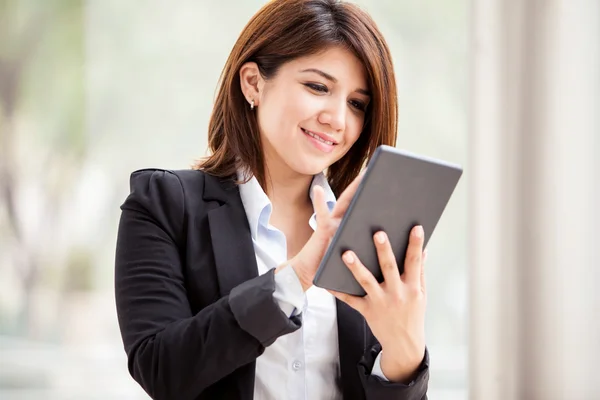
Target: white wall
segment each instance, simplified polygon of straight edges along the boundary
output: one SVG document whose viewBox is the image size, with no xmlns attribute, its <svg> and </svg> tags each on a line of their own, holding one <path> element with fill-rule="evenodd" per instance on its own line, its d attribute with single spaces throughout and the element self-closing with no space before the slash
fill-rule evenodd
<svg viewBox="0 0 600 400">
<path fill-rule="evenodd" d="M 600 118 L 600 3 L 595 0 L 522 1 L 518 0 L 472 0 L 472 84 L 470 146 L 472 181 L 470 189 L 470 398 L 475 399 L 549 399 L 600 399 L 600 380 L 596 377 L 600 345 L 600 298 L 597 287 L 600 276 L 599 248 Z"/>
</svg>

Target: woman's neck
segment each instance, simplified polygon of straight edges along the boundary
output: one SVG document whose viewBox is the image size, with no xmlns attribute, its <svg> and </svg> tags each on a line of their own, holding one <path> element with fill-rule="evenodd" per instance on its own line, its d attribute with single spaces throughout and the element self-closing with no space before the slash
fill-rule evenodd
<svg viewBox="0 0 600 400">
<path fill-rule="evenodd" d="M 270 200 L 274 209 L 288 209 L 303 210 L 309 207 L 312 208 L 309 194 L 309 190 L 312 182 L 313 176 L 300 174 L 293 170 L 282 160 L 276 160 L 272 159 L 266 160 L 265 171 L 265 186 L 263 189 Z"/>
<path fill-rule="evenodd" d="M 308 175 L 301 175 L 288 170 L 286 171 L 280 168 L 265 169 L 266 175 L 266 187 L 264 189 L 266 194 L 269 198 L 274 208 L 286 208 L 290 207 L 303 209 L 311 204 L 309 194 L 309 190 L 313 177 Z"/>
</svg>

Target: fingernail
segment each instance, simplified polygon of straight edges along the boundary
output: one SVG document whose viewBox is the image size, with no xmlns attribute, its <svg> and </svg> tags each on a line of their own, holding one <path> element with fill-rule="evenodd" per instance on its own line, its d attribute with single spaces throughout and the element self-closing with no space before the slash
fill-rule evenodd
<svg viewBox="0 0 600 400">
<path fill-rule="evenodd" d="M 351 264 L 354 262 L 354 258 L 351 252 L 347 252 L 343 255 L 343 259 L 346 263 Z"/>
<path fill-rule="evenodd" d="M 380 232 L 376 234 L 376 239 L 379 244 L 381 244 L 385 243 L 386 237 L 385 233 L 381 232 Z"/>
<path fill-rule="evenodd" d="M 420 226 L 416 226 L 413 230 L 413 235 L 418 238 L 423 238 L 424 234 L 423 227 L 419 225 Z"/>
<path fill-rule="evenodd" d="M 423 255 L 423 263 L 426 263 L 428 256 L 428 251 L 426 250 L 424 250 Z"/>
</svg>

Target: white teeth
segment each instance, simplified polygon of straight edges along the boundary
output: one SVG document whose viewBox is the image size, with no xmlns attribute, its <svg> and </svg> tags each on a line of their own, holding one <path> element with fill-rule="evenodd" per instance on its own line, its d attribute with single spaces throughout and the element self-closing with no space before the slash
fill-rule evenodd
<svg viewBox="0 0 600 400">
<path fill-rule="evenodd" d="M 310 136 L 324 143 L 329 145 L 333 145 L 334 143 L 330 141 L 325 140 L 309 131 L 303 129 L 303 131 L 309 135 Z"/>
</svg>

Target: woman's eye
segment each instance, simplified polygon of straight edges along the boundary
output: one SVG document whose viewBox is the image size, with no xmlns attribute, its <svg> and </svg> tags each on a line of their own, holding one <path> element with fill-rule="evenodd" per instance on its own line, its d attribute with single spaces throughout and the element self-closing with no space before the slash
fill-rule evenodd
<svg viewBox="0 0 600 400">
<path fill-rule="evenodd" d="M 314 91 L 325 94 L 329 92 L 329 90 L 327 86 L 321 84 L 313 83 L 305 83 L 304 85 Z M 357 110 L 362 111 L 366 111 L 367 105 L 365 102 L 358 100 L 350 100 L 348 103 L 354 108 Z"/>
<path fill-rule="evenodd" d="M 352 107 L 356 108 L 357 110 L 364 111 L 366 110 L 366 104 L 361 101 L 352 100 L 348 103 L 350 103 Z"/>
<path fill-rule="evenodd" d="M 315 91 L 323 93 L 327 93 L 328 92 L 328 88 L 326 86 L 319 84 L 312 83 L 308 83 L 304 85 Z"/>
</svg>

